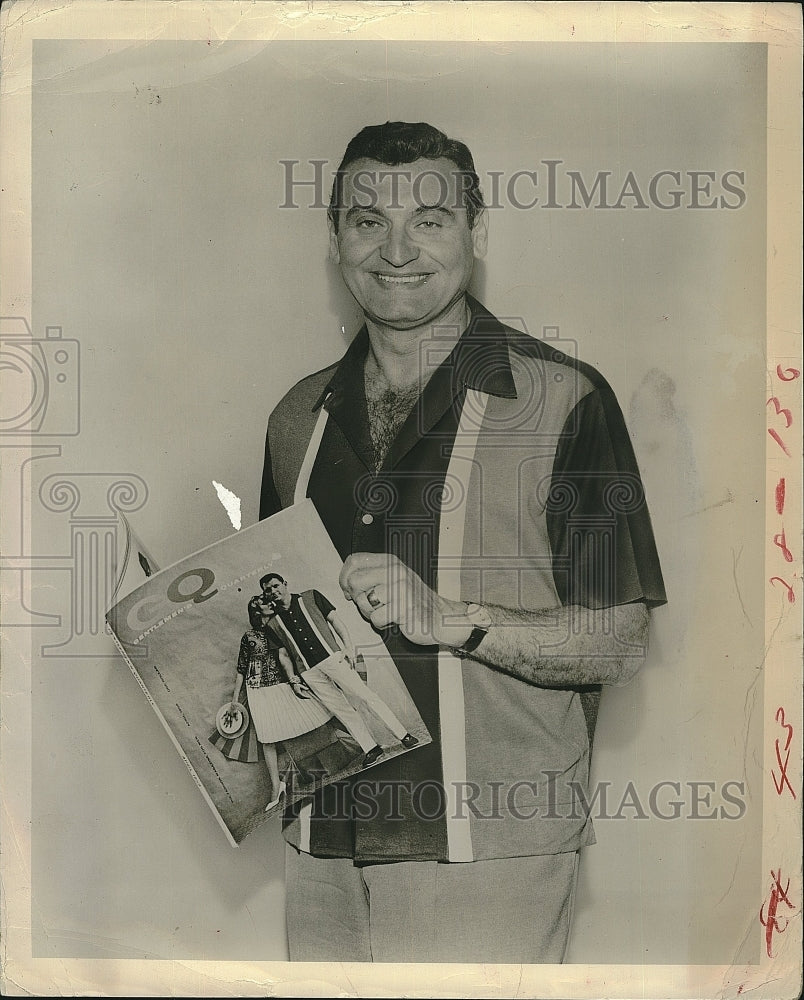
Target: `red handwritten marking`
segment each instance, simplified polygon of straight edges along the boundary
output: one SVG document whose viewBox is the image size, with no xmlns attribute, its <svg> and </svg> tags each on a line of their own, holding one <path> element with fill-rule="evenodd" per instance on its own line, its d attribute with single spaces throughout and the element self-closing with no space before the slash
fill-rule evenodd
<svg viewBox="0 0 804 1000">
<path fill-rule="evenodd" d="M 778 434 L 775 430 L 769 428 L 768 432 L 781 448 L 786 455 L 790 456 L 790 453 L 782 440 Z"/>
<path fill-rule="evenodd" d="M 784 529 L 782 532 L 775 535 L 773 541 L 775 546 L 779 547 L 786 562 L 793 562 L 793 555 L 786 545 L 786 539 Z"/>
<path fill-rule="evenodd" d="M 777 576 L 769 578 L 769 581 L 772 585 L 776 580 L 785 587 L 787 591 L 787 598 L 789 603 L 795 604 L 795 595 L 792 586 L 788 584 L 785 580 Z"/>
<path fill-rule="evenodd" d="M 777 710 L 775 716 L 775 720 L 779 723 L 781 727 L 787 731 L 787 738 L 783 749 L 787 750 L 789 747 L 793 737 L 793 726 L 787 723 L 783 706 L 780 706 Z"/>
<path fill-rule="evenodd" d="M 786 382 L 792 381 L 799 377 L 801 373 L 799 370 L 792 368 L 782 369 L 781 364 L 778 364 L 776 371 L 777 376 L 781 381 Z"/>
<path fill-rule="evenodd" d="M 781 705 L 777 710 L 775 716 L 776 721 L 786 733 L 786 738 L 783 747 L 779 737 L 775 741 L 775 747 L 776 759 L 779 766 L 779 778 L 771 767 L 771 774 L 777 794 L 781 796 L 786 786 L 795 801 L 796 795 L 787 775 L 787 771 L 790 755 L 790 747 L 793 737 L 793 726 L 786 722 L 784 709 Z M 783 751 L 786 755 L 784 761 L 781 760 Z"/>
<path fill-rule="evenodd" d="M 773 403 L 777 415 L 784 416 L 785 420 L 785 429 L 790 428 L 793 421 L 792 412 L 787 408 L 781 407 L 778 397 L 772 396 L 767 401 L 766 406 Z"/>
<path fill-rule="evenodd" d="M 782 477 L 777 484 L 775 491 L 775 505 L 777 514 L 782 515 L 784 510 L 785 498 L 786 482 L 784 477 Z"/>
<path fill-rule="evenodd" d="M 784 890 L 781 886 L 781 867 L 778 872 L 770 871 L 773 882 L 768 898 L 761 908 L 759 914 L 760 923 L 766 928 L 766 950 L 769 958 L 773 958 L 772 949 L 774 932 L 782 933 L 786 930 L 789 923 L 788 918 L 784 916 L 784 926 L 780 925 L 777 910 L 780 902 L 784 902 L 790 909 L 794 909 L 794 905 L 789 899 L 788 894 L 790 883 L 789 877 Z"/>
<path fill-rule="evenodd" d="M 794 800 L 796 799 L 796 795 L 790 783 L 787 773 L 787 768 L 791 752 L 787 751 L 784 761 L 782 762 L 779 741 L 775 741 L 775 751 L 780 773 L 778 780 L 775 771 L 771 770 L 772 779 L 778 796 L 781 796 L 785 788 L 788 788 Z"/>
</svg>

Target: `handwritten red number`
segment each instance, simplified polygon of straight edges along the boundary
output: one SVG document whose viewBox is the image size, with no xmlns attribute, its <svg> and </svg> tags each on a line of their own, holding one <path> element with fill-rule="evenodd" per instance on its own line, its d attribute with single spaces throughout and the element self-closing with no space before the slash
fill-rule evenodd
<svg viewBox="0 0 804 1000">
<path fill-rule="evenodd" d="M 785 715 L 784 709 L 781 705 L 777 710 L 775 716 L 775 720 L 779 723 L 781 727 L 787 731 L 787 738 L 783 749 L 788 751 L 793 735 L 793 726 L 787 723 Z"/>
<path fill-rule="evenodd" d="M 771 767 L 771 775 L 777 794 L 781 796 L 786 786 L 795 801 L 796 795 L 787 775 L 787 771 L 790 755 L 790 747 L 793 737 L 793 726 L 786 723 L 784 708 L 780 706 L 776 711 L 775 720 L 786 733 L 786 739 L 782 747 L 780 738 L 775 739 L 775 750 L 776 758 L 779 768 L 779 774 L 778 779 L 775 771 Z M 786 755 L 782 761 L 782 753 Z"/>
<path fill-rule="evenodd" d="M 792 587 L 784 580 L 777 576 L 769 578 L 769 581 L 772 585 L 776 580 L 785 587 L 787 591 L 787 598 L 789 603 L 795 604 L 795 595 Z"/>
<path fill-rule="evenodd" d="M 784 477 L 782 477 L 777 484 L 775 491 L 775 506 L 777 514 L 782 515 L 784 510 L 785 498 L 786 482 Z"/>
<path fill-rule="evenodd" d="M 792 381 L 800 376 L 800 371 L 793 368 L 782 369 L 781 364 L 778 364 L 776 371 L 777 376 L 781 381 L 786 382 Z"/>
<path fill-rule="evenodd" d="M 784 530 L 780 533 L 775 535 L 773 541 L 775 546 L 779 547 L 786 562 L 793 562 L 793 555 L 786 545 L 785 531 Z"/>
<path fill-rule="evenodd" d="M 781 407 L 778 397 L 773 396 L 768 399 L 766 405 L 773 403 L 777 415 L 784 416 L 785 420 L 785 429 L 790 428 L 793 420 L 791 411 L 787 408 Z"/>
<path fill-rule="evenodd" d="M 782 440 L 777 432 L 773 429 L 768 428 L 768 432 L 771 436 L 777 443 L 786 455 L 790 457 L 790 453 Z"/>
<path fill-rule="evenodd" d="M 789 899 L 788 895 L 790 883 L 789 878 L 784 890 L 781 885 L 781 867 L 777 872 L 771 871 L 771 877 L 773 884 L 766 901 L 762 906 L 759 913 L 759 921 L 766 929 L 766 950 L 769 958 L 773 958 L 772 949 L 774 932 L 783 933 L 787 928 L 789 921 L 784 917 L 784 925 L 780 924 L 777 910 L 780 902 L 784 902 L 790 909 L 794 909 L 793 903 Z"/>
</svg>

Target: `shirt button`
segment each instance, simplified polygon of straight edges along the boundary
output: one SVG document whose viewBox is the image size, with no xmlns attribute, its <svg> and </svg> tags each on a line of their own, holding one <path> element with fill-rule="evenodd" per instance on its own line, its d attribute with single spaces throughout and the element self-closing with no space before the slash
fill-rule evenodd
<svg viewBox="0 0 804 1000">
<path fill-rule="evenodd" d="M 369 513 L 364 513 L 361 518 L 363 525 L 371 525 L 374 520 L 373 516 Z"/>
</svg>

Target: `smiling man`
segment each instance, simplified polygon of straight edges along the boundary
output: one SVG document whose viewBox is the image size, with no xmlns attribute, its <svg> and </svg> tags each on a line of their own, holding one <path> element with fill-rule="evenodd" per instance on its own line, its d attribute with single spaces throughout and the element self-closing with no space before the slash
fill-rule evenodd
<svg viewBox="0 0 804 1000">
<path fill-rule="evenodd" d="M 661 573 L 633 451 L 614 394 L 596 370 L 502 324 L 467 293 L 475 259 L 486 254 L 487 217 L 470 151 L 428 124 L 390 123 L 365 128 L 350 142 L 336 177 L 328 217 L 331 255 L 366 321 L 340 362 L 299 382 L 272 412 L 266 442 L 261 517 L 310 496 L 344 561 L 341 588 L 383 637 L 434 740 L 336 788 L 331 787 L 285 822 L 288 932 L 291 959 L 353 961 L 561 962 L 566 951 L 580 849 L 594 842 L 586 788 L 600 685 L 626 683 L 644 658 L 650 607 L 665 602 Z"/>
</svg>

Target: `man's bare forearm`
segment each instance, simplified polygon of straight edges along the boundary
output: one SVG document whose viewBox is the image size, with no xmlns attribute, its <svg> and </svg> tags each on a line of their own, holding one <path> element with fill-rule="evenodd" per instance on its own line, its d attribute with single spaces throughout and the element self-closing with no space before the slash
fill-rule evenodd
<svg viewBox="0 0 804 1000">
<path fill-rule="evenodd" d="M 283 646 L 278 649 L 278 658 L 283 671 L 288 681 L 291 682 L 297 679 L 298 677 L 294 664 L 288 652 Z"/>
<path fill-rule="evenodd" d="M 592 684 L 622 685 L 631 680 L 642 664 L 647 646 L 649 611 L 642 602 L 598 610 L 572 606 L 536 611 L 529 611 L 484 605 L 492 620 L 491 628 L 474 653 L 468 654 L 474 659 L 536 685 L 548 687 L 571 687 Z"/>
<path fill-rule="evenodd" d="M 333 613 L 327 619 L 342 649 L 345 653 L 350 654 L 352 650 L 352 644 L 349 632 L 345 624 L 340 617 Z"/>
</svg>

